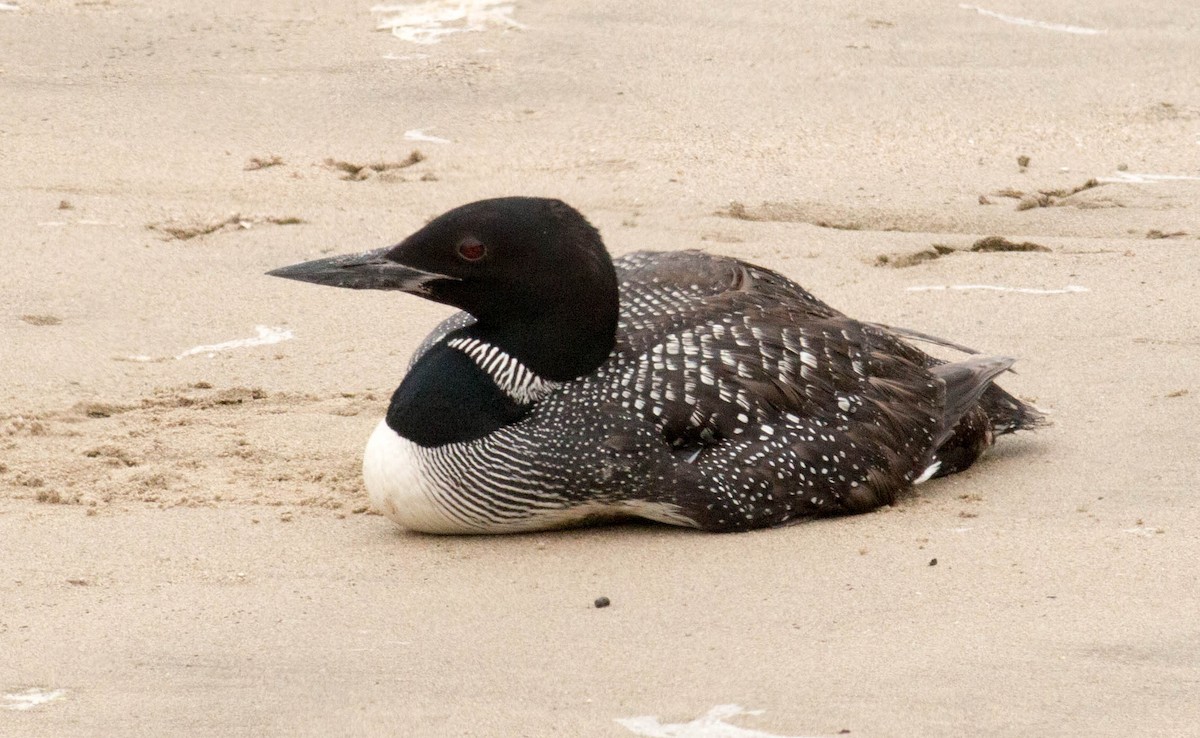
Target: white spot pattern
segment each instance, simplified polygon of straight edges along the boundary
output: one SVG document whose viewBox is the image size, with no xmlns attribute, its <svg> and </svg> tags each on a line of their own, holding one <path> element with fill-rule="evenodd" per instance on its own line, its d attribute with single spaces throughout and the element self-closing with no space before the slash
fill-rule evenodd
<svg viewBox="0 0 1200 738">
<path fill-rule="evenodd" d="M 376 506 L 402 525 L 432 532 L 491 532 L 550 528 L 625 514 L 720 531 L 774 525 L 813 515 L 866 510 L 884 503 L 932 468 L 931 453 L 943 388 L 929 378 L 924 355 L 882 330 L 844 317 L 779 275 L 701 254 L 641 254 L 618 259 L 621 305 L 615 352 L 593 373 L 568 383 L 547 381 L 497 346 L 460 335 L 446 343 L 470 357 L 512 400 L 530 407 L 527 416 L 476 440 L 428 448 L 403 441 L 382 424 L 368 446 L 366 480 Z M 471 322 L 460 315 L 450 319 L 436 334 Z"/>
</svg>

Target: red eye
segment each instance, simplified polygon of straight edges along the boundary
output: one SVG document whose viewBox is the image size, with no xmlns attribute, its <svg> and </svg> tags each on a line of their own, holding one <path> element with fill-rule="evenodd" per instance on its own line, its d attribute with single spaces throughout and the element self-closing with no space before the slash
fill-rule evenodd
<svg viewBox="0 0 1200 738">
<path fill-rule="evenodd" d="M 472 237 L 466 237 L 457 245 L 457 252 L 460 257 L 467 261 L 474 262 L 483 258 L 486 254 L 486 246 L 478 240 Z"/>
</svg>

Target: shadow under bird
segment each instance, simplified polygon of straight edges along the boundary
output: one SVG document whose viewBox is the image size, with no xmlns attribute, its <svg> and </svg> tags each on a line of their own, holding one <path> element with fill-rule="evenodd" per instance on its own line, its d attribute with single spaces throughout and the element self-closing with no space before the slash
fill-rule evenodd
<svg viewBox="0 0 1200 738">
<path fill-rule="evenodd" d="M 462 309 L 437 327 L 420 346 L 364 452 L 365 484 L 375 507 L 405 528 L 434 533 L 498 533 L 556 528 L 615 518 L 636 517 L 712 531 L 734 531 L 779 525 L 811 517 L 867 511 L 888 503 L 913 484 L 966 469 L 1002 434 L 1041 425 L 1042 414 L 993 384 L 1014 359 L 979 355 L 947 364 L 905 341 L 912 338 L 960 348 L 938 338 L 848 318 L 778 273 L 735 259 L 695 251 L 635 253 L 612 261 L 596 229 L 575 209 L 553 198 L 507 197 L 465 204 L 436 218 L 395 247 L 312 261 L 271 271 L 271 275 L 331 286 L 406 292 Z"/>
</svg>

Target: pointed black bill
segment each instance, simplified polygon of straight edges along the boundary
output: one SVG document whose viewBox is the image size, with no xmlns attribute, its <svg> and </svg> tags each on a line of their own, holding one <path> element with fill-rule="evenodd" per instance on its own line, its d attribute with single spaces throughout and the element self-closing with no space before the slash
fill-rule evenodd
<svg viewBox="0 0 1200 738">
<path fill-rule="evenodd" d="M 437 280 L 454 280 L 455 278 L 419 270 L 399 264 L 386 258 L 391 247 L 354 254 L 342 255 L 305 262 L 268 271 L 267 275 L 324 285 L 354 289 L 398 290 L 420 295 L 428 293 L 428 283 Z"/>
</svg>

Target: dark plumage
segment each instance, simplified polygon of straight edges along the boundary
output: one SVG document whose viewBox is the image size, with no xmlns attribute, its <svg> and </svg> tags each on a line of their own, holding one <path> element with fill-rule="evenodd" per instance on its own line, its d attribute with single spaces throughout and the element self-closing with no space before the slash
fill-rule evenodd
<svg viewBox="0 0 1200 738">
<path fill-rule="evenodd" d="M 406 527 L 434 532 L 501 532 L 559 527 L 601 518 L 636 516 L 720 532 L 772 526 L 808 517 L 865 511 L 890 502 L 911 484 L 968 468 L 998 435 L 1039 425 L 1042 416 L 992 383 L 1014 360 L 974 356 L 953 364 L 935 360 L 902 338 L 938 339 L 850 319 L 775 272 L 730 258 L 695 251 L 633 254 L 611 262 L 597 233 L 578 212 L 556 199 L 503 198 L 464 205 L 439 217 L 394 248 L 300 264 L 271 274 L 336 286 L 402 290 L 463 308 L 425 339 L 368 446 L 363 469 L 373 501 L 385 513 Z"/>
</svg>

